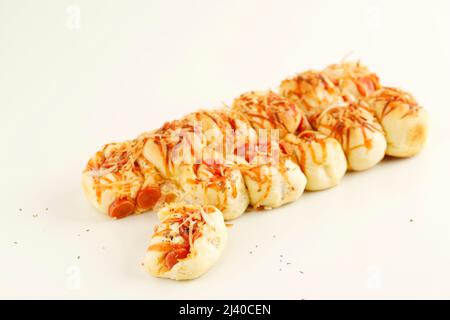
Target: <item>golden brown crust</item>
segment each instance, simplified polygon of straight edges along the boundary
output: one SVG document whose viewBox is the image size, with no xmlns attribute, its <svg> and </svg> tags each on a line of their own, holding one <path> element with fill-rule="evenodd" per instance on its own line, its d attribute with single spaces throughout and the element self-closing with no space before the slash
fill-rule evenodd
<svg viewBox="0 0 450 320">
<path fill-rule="evenodd" d="M 409 132 L 407 142 L 412 145 L 422 145 L 426 142 L 428 129 L 426 125 L 421 124 L 414 127 L 414 129 Z"/>
</svg>

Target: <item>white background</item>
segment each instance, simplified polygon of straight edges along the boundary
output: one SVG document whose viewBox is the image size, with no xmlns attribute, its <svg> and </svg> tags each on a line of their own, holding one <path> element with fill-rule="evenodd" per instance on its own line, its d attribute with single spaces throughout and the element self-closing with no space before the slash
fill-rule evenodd
<svg viewBox="0 0 450 320">
<path fill-rule="evenodd" d="M 1 139 L 0 298 L 238 298 L 279 298 L 302 299 L 335 298 L 450 298 L 449 122 L 450 116 L 450 6 L 448 1 L 98 1 L 87 0 L 59 1 L 0 1 L 0 135 Z M 80 186 L 80 174 L 88 158 L 104 143 L 126 139 L 201 107 L 216 107 L 247 90 L 275 88 L 284 77 L 309 68 L 320 68 L 344 59 L 351 52 L 379 74 L 384 84 L 398 86 L 411 91 L 431 114 L 431 139 L 423 153 L 412 159 L 386 161 L 368 172 L 349 174 L 337 188 L 319 193 L 307 193 L 296 203 L 268 212 L 247 214 L 235 222 L 230 232 L 228 248 L 218 264 L 200 279 L 183 283 L 158 279 L 145 274 L 140 265 L 157 217 L 151 213 L 114 222 L 93 210 L 85 199 Z"/>
</svg>

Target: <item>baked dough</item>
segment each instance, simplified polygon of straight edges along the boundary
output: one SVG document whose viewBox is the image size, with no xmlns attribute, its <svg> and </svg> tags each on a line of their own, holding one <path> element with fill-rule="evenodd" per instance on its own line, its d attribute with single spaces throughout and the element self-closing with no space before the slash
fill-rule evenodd
<svg viewBox="0 0 450 320">
<path fill-rule="evenodd" d="M 98 210 L 116 219 L 132 214 L 160 208 L 167 203 L 181 202 L 191 204 L 216 206 L 227 220 L 239 217 L 249 205 L 265 208 L 274 208 L 297 199 L 305 190 L 323 190 L 337 185 L 347 169 L 359 171 L 369 169 L 382 160 L 385 154 L 398 157 L 411 157 L 423 149 L 428 133 L 428 116 L 410 94 L 398 89 L 381 87 L 378 76 L 358 62 L 347 62 L 329 66 L 322 71 L 305 71 L 280 83 L 279 94 L 272 91 L 253 91 L 245 93 L 235 99 L 231 109 L 226 107 L 212 111 L 202 110 L 187 115 L 178 120 L 167 122 L 159 129 L 144 133 L 134 140 L 109 144 L 91 158 L 82 175 L 82 186 L 89 200 Z M 282 149 L 274 156 L 264 152 L 264 146 L 269 146 L 272 151 L 280 147 L 280 138 Z"/>
<path fill-rule="evenodd" d="M 324 74 L 326 74 L 340 90 L 346 101 L 352 102 L 369 97 L 372 93 L 381 88 L 379 77 L 359 62 L 346 62 L 339 64 L 334 64 L 329 66 L 324 70 Z"/>
<path fill-rule="evenodd" d="M 177 120 L 165 123 L 162 127 L 157 130 L 143 134 L 141 137 L 144 142 L 143 151 L 143 156 L 153 165 L 154 165 L 164 178 L 170 178 L 177 175 L 177 170 L 180 165 L 187 164 L 191 165 L 202 160 L 203 156 L 203 148 L 206 143 L 205 138 L 201 131 L 192 124 L 184 121 Z"/>
<path fill-rule="evenodd" d="M 246 210 L 249 204 L 249 198 L 243 177 L 240 171 L 233 164 L 215 163 L 207 163 L 203 162 L 195 165 L 185 165 L 181 166 L 176 179 L 183 191 L 180 200 L 187 203 L 201 205 L 206 204 L 216 206 L 223 214 L 225 220 L 232 220 L 242 215 Z"/>
<path fill-rule="evenodd" d="M 347 159 L 348 170 L 360 171 L 366 170 L 374 166 L 381 161 L 384 157 L 387 145 L 382 128 L 373 115 L 367 110 L 354 104 L 351 104 L 345 107 L 330 108 L 322 113 L 315 123 L 317 130 L 325 135 L 333 137 L 341 144 Z"/>
<path fill-rule="evenodd" d="M 242 114 L 227 108 L 212 110 L 200 110 L 183 117 L 180 122 L 187 127 L 192 126 L 196 128 L 197 132 L 201 133 L 204 146 L 202 154 L 202 158 L 220 157 L 225 160 L 235 162 L 236 155 L 244 157 L 248 145 L 255 145 L 258 141 L 258 133 L 254 130 L 246 117 Z"/>
<path fill-rule="evenodd" d="M 281 144 L 288 154 L 293 155 L 294 159 L 300 166 L 307 179 L 306 190 L 311 191 L 315 191 L 327 189 L 335 186 L 341 181 L 347 170 L 347 165 L 346 158 L 341 146 L 337 140 L 331 137 L 327 136 L 315 131 L 305 131 L 297 136 L 289 134 L 282 140 Z"/>
<path fill-rule="evenodd" d="M 145 158 L 162 172 L 165 179 L 178 186 L 178 193 L 175 201 L 201 205 L 205 204 L 214 205 L 222 211 L 226 220 L 235 219 L 244 213 L 248 206 L 249 201 L 247 192 L 242 174 L 236 167 L 233 162 L 229 162 L 209 147 L 203 145 L 205 139 L 199 138 L 199 142 L 193 142 L 194 137 L 199 133 L 194 133 L 188 125 L 181 128 L 188 128 L 184 134 L 180 135 L 172 130 L 160 130 L 156 133 L 150 134 L 145 143 L 143 154 Z M 195 124 L 185 119 L 183 123 Z"/>
<path fill-rule="evenodd" d="M 410 157 L 415 155 L 422 150 L 426 142 L 428 134 L 428 114 L 417 102 L 412 95 L 399 89 L 385 87 L 373 94 L 368 100 L 369 105 L 373 110 L 382 126 L 386 134 L 387 146 L 386 154 L 395 157 Z"/>
<path fill-rule="evenodd" d="M 241 95 L 234 100 L 232 107 L 233 110 L 244 115 L 255 130 L 264 129 L 278 129 L 280 138 L 284 137 L 287 133 L 298 133 L 311 128 L 306 117 L 298 107 L 291 101 L 283 97 L 272 91 L 252 91 Z"/>
<path fill-rule="evenodd" d="M 306 179 L 299 166 L 286 155 L 282 154 L 274 158 L 268 157 L 265 153 L 261 154 L 257 151 L 255 156 L 251 159 L 246 159 L 246 162 L 240 164 L 241 171 L 244 177 L 248 192 L 251 206 L 255 208 L 261 208 L 268 209 L 275 208 L 296 200 L 303 194 L 306 184 Z"/>
<path fill-rule="evenodd" d="M 344 104 L 344 100 L 338 87 L 337 88 L 325 73 L 317 71 L 307 71 L 285 80 L 282 82 L 279 89 L 282 96 L 286 97 L 295 103 L 300 110 L 307 116 L 308 120 L 312 121 L 325 110 L 331 107 L 340 106 Z"/>
<path fill-rule="evenodd" d="M 158 216 L 161 223 L 155 227 L 143 264 L 145 270 L 157 277 L 179 280 L 185 280 L 197 278 L 209 270 L 219 259 L 225 247 L 227 240 L 227 229 L 222 214 L 217 208 L 207 205 L 202 206 L 178 204 L 165 207 L 159 211 Z"/>
<path fill-rule="evenodd" d="M 90 159 L 82 175 L 82 183 L 83 189 L 87 197 L 94 207 L 100 211 L 114 218 L 122 218 L 131 214 L 149 210 L 159 203 L 169 200 L 170 187 L 164 186 L 164 193 L 161 190 L 164 181 L 159 173 L 154 166 L 143 158 L 141 153 L 143 144 L 141 140 L 137 139 L 123 142 L 107 144 Z"/>
</svg>

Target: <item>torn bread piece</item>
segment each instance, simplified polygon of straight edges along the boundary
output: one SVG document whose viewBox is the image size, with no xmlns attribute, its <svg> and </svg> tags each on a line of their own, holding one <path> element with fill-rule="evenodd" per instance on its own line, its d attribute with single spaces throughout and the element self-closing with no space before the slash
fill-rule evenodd
<svg viewBox="0 0 450 320">
<path fill-rule="evenodd" d="M 338 87 L 337 87 L 325 73 L 317 71 L 307 71 L 287 79 L 282 82 L 279 89 L 281 95 L 293 101 L 296 105 L 307 117 L 310 122 L 319 116 L 325 109 L 332 107 L 343 106 L 345 102 Z"/>
<path fill-rule="evenodd" d="M 346 107 L 330 108 L 321 114 L 313 125 L 320 132 L 327 136 L 333 137 L 341 144 L 347 159 L 348 170 L 360 171 L 369 169 L 379 163 L 384 157 L 387 144 L 382 127 L 371 113 L 367 110 L 355 104 L 350 104 Z"/>
<path fill-rule="evenodd" d="M 196 205 L 176 204 L 162 208 L 158 214 L 161 223 L 155 227 L 143 264 L 146 271 L 157 277 L 179 280 L 187 280 L 196 278 L 207 272 L 219 259 L 226 245 L 227 239 L 227 229 L 221 212 L 213 206 L 206 205 L 202 206 Z"/>
<path fill-rule="evenodd" d="M 381 88 L 379 77 L 359 62 L 346 62 L 339 64 L 334 64 L 327 67 L 324 72 L 340 90 L 346 101 L 352 102 L 369 97 L 372 93 Z"/>
<path fill-rule="evenodd" d="M 385 87 L 374 93 L 367 101 L 381 124 L 386 134 L 387 146 L 386 154 L 395 157 L 410 157 L 415 155 L 422 150 L 426 142 L 428 134 L 428 114 L 417 102 L 412 95 L 399 89 Z"/>
<path fill-rule="evenodd" d="M 335 186 L 341 181 L 347 170 L 347 163 L 346 158 L 341 146 L 337 140 L 329 136 L 326 136 L 316 131 L 305 131 L 297 136 L 290 134 L 285 137 L 281 142 L 281 146 L 285 149 L 288 154 L 293 155 L 295 160 L 300 166 L 307 179 L 306 190 L 311 191 L 317 191 L 327 189 Z"/>
<path fill-rule="evenodd" d="M 300 109 L 291 101 L 283 97 L 272 91 L 253 91 L 242 94 L 234 100 L 232 107 L 233 110 L 244 115 L 255 130 L 262 129 L 278 129 L 281 138 L 290 133 L 298 133 L 311 128 L 309 123 L 306 117 Z"/>
</svg>

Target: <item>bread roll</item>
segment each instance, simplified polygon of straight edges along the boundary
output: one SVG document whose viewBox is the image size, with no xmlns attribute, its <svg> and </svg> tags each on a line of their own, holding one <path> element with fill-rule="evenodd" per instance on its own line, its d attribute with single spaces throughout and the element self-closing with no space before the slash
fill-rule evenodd
<svg viewBox="0 0 450 320">
<path fill-rule="evenodd" d="M 280 86 L 280 94 L 294 102 L 297 106 L 307 117 L 309 121 L 313 121 L 325 110 L 330 107 L 339 106 L 344 104 L 344 100 L 338 87 L 337 88 L 327 75 L 322 72 L 314 71 L 306 71 L 283 81 Z"/>
<path fill-rule="evenodd" d="M 143 264 L 144 268 L 153 276 L 178 280 L 185 280 L 197 278 L 209 270 L 219 259 L 225 247 L 227 240 L 227 232 L 222 213 L 216 208 L 212 206 L 186 205 L 179 204 L 167 206 L 159 211 L 160 224 L 155 227 Z"/>
<path fill-rule="evenodd" d="M 368 100 L 369 105 L 371 106 L 383 128 L 386 134 L 387 146 L 386 154 L 395 157 L 410 157 L 415 155 L 422 150 L 426 142 L 428 134 L 428 114 L 416 101 L 412 95 L 399 89 L 386 87 L 374 93 Z"/>
<path fill-rule="evenodd" d="M 82 183 L 83 189 L 87 197 L 96 209 L 114 218 L 122 218 L 131 214 L 150 210 L 159 202 L 165 201 L 165 197 L 171 193 L 166 187 L 165 192 L 161 192 L 161 188 L 164 182 L 161 176 L 154 166 L 141 156 L 143 142 L 138 139 L 119 143 L 113 143 L 106 145 L 90 159 L 82 175 Z"/>
<path fill-rule="evenodd" d="M 378 76 L 359 62 L 347 62 L 339 64 L 334 64 L 327 67 L 324 72 L 340 90 L 346 101 L 352 102 L 369 97 L 372 93 L 381 88 L 380 82 Z"/>
<path fill-rule="evenodd" d="M 327 136 L 315 131 L 305 131 L 297 136 L 290 134 L 285 137 L 281 143 L 284 149 L 290 154 L 294 156 L 295 160 L 300 166 L 307 179 L 306 190 L 315 191 L 327 189 L 336 186 L 341 180 L 345 174 L 347 169 L 347 165 L 346 158 L 341 146 L 337 140 L 331 137 Z"/>
<path fill-rule="evenodd" d="M 190 166 L 186 165 L 181 166 L 178 175 L 174 178 L 184 193 L 178 199 L 186 203 L 202 205 L 206 204 L 216 206 L 223 214 L 225 220 L 231 220 L 237 218 L 245 212 L 249 204 L 249 198 L 242 173 L 233 164 L 215 163 L 208 163 L 204 161 L 201 163 Z"/>
<path fill-rule="evenodd" d="M 255 156 L 251 159 L 246 159 L 246 163 L 239 165 L 244 178 L 248 192 L 251 205 L 255 208 L 261 208 L 268 209 L 275 208 L 296 200 L 302 195 L 306 185 L 306 179 L 299 166 L 287 156 L 282 154 L 276 157 L 267 157 L 267 155 L 257 152 Z"/>
<path fill-rule="evenodd" d="M 334 138 L 341 144 L 347 159 L 348 170 L 360 171 L 366 170 L 374 166 L 384 158 L 387 144 L 382 128 L 373 115 L 369 111 L 354 104 L 351 104 L 346 107 L 341 107 L 331 108 L 323 112 L 314 124 L 317 130 L 323 134 Z"/>
<path fill-rule="evenodd" d="M 262 129 L 278 129 L 281 138 L 290 133 L 298 133 L 311 128 L 306 118 L 300 109 L 296 107 L 295 103 L 271 91 L 252 91 L 241 95 L 234 100 L 232 108 L 237 112 L 242 114 L 247 118 L 251 125 L 255 130 Z"/>
</svg>

